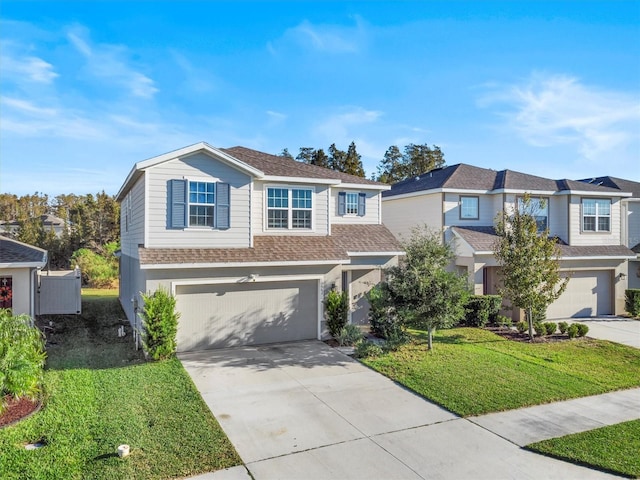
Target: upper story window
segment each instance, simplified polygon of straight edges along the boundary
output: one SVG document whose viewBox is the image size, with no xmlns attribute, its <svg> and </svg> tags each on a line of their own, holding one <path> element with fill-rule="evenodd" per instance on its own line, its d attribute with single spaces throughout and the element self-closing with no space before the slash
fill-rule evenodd
<svg viewBox="0 0 640 480">
<path fill-rule="evenodd" d="M 537 197 L 530 197 L 528 206 L 525 206 L 523 197 L 517 198 L 519 213 L 525 213 L 529 214 L 535 218 L 538 232 L 544 232 L 548 227 L 548 205 L 549 203 L 547 198 Z"/>
<path fill-rule="evenodd" d="M 189 226 L 199 226 L 214 227 L 215 190 L 215 184 L 207 182 L 189 181 Z"/>
<path fill-rule="evenodd" d="M 479 197 L 475 196 L 460 196 L 460 219 L 472 219 L 476 220 L 479 219 Z"/>
<path fill-rule="evenodd" d="M 366 212 L 366 194 L 357 192 L 338 192 L 338 215 L 345 216 L 364 216 Z"/>
<path fill-rule="evenodd" d="M 168 228 L 183 229 L 189 227 L 206 227 L 225 230 L 230 228 L 230 209 L 231 191 L 229 183 L 217 182 L 193 181 L 182 179 L 173 179 L 168 182 L 168 199 L 169 203 L 168 222 Z"/>
<path fill-rule="evenodd" d="M 267 190 L 267 228 L 272 229 L 312 229 L 312 189 L 298 188 L 269 187 Z"/>
<path fill-rule="evenodd" d="M 582 199 L 582 230 L 588 232 L 609 232 L 611 227 L 611 199 Z"/>
</svg>

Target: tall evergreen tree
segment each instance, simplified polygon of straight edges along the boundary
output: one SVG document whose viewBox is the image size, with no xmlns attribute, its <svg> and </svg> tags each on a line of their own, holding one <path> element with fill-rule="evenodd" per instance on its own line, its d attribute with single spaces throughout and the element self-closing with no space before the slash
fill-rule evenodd
<svg viewBox="0 0 640 480">
<path fill-rule="evenodd" d="M 386 150 L 383 160 L 380 163 L 377 168 L 378 173 L 377 180 L 381 182 L 390 184 L 395 183 L 404 178 L 403 165 L 403 156 L 400 150 L 397 146 L 393 145 Z"/>
<path fill-rule="evenodd" d="M 438 146 L 431 147 L 427 144 L 420 145 L 410 144 L 404 147 L 404 152 L 400 154 L 400 149 L 395 145 L 388 148 L 377 169 L 378 173 L 376 180 L 387 183 L 395 183 L 417 175 L 423 174 L 445 165 L 444 155 Z"/>
<path fill-rule="evenodd" d="M 365 177 L 365 174 L 361 159 L 361 155 L 357 153 L 355 142 L 352 141 L 348 148 L 345 158 L 344 168 L 343 172 L 348 174 L 355 175 L 361 177 Z"/>
<path fill-rule="evenodd" d="M 313 159 L 313 156 L 315 152 L 315 149 L 311 147 L 300 147 L 298 155 L 296 156 L 296 160 L 304 163 L 311 164 Z"/>
<path fill-rule="evenodd" d="M 335 142 L 328 148 L 329 154 L 329 167 L 334 170 L 341 172 L 345 172 L 345 165 L 347 152 L 337 149 Z"/>
<path fill-rule="evenodd" d="M 288 148 L 284 148 L 281 152 L 279 156 L 287 158 L 293 160 L 294 158 L 288 150 Z"/>
<path fill-rule="evenodd" d="M 326 154 L 323 149 L 318 149 L 314 151 L 311 160 L 310 164 L 326 168 L 329 168 L 329 158 Z"/>
</svg>

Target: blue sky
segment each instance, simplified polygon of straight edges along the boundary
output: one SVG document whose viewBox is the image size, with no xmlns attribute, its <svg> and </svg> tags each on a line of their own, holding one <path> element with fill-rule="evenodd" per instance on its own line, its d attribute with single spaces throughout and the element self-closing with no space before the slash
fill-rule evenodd
<svg viewBox="0 0 640 480">
<path fill-rule="evenodd" d="M 202 140 L 220 148 L 240 145 L 276 154 L 286 147 L 295 157 L 300 147 L 327 148 L 332 142 L 344 150 L 354 140 L 369 177 L 390 145 L 425 144 L 441 146 L 448 164 L 465 163 L 495 169 L 505 168 L 552 178 L 579 178 L 609 175 L 640 181 L 640 1 L 449 2 L 241 2 L 181 1 L 42 2 L 2 0 L 0 11 L 0 193 L 116 193 L 134 163 Z"/>
</svg>

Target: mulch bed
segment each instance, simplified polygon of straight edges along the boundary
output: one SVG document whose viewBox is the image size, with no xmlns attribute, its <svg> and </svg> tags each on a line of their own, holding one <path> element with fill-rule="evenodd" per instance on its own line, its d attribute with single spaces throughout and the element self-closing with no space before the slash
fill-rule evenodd
<svg viewBox="0 0 640 480">
<path fill-rule="evenodd" d="M 41 402 L 37 400 L 34 401 L 27 398 L 23 398 L 17 399 L 10 397 L 4 399 L 7 404 L 7 407 L 1 415 L 0 413 L 0 428 L 7 426 L 12 425 L 38 411 L 41 405 Z"/>
<path fill-rule="evenodd" d="M 497 327 L 485 326 L 484 329 L 492 332 L 506 339 L 519 342 L 532 343 L 539 343 L 562 342 L 572 340 L 567 336 L 569 335 L 555 334 L 542 337 L 535 336 L 535 331 L 533 340 L 529 339 L 528 333 L 521 334 L 516 330 Z"/>
</svg>

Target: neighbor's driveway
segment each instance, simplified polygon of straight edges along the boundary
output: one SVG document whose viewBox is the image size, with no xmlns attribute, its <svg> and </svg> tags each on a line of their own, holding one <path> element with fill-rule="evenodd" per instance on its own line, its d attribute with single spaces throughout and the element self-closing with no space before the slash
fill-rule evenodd
<svg viewBox="0 0 640 480">
<path fill-rule="evenodd" d="M 608 340 L 637 348 L 640 348 L 640 321 L 621 317 L 612 317 L 608 317 L 581 319 L 577 318 L 567 319 L 567 323 L 573 323 L 577 322 L 586 324 L 589 328 L 588 337 L 599 339 Z"/>
<path fill-rule="evenodd" d="M 255 479 L 335 479 L 506 478 L 527 479 L 550 478 L 608 478 L 607 474 L 545 457 L 529 452 L 478 425 L 454 415 L 402 388 L 385 377 L 321 342 L 311 341 L 259 347 L 247 347 L 182 354 L 180 358 L 207 403 Z"/>
</svg>

